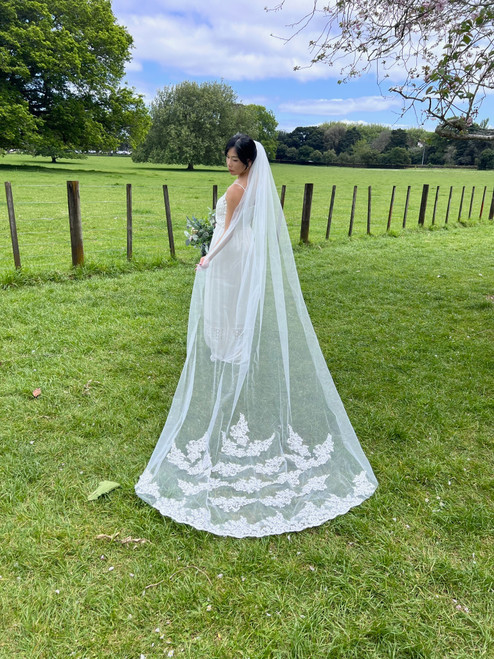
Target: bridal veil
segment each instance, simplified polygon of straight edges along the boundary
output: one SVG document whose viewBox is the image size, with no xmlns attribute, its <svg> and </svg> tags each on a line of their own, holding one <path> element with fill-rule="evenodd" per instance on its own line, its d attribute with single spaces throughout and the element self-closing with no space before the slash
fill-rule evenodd
<svg viewBox="0 0 494 659">
<path fill-rule="evenodd" d="M 285 220 L 264 147 L 256 141 L 257 156 L 250 170 L 246 189 L 226 232 L 216 231 L 207 259 L 210 266 L 197 271 L 191 299 L 187 340 L 187 357 L 166 422 L 150 461 L 135 487 L 138 496 L 169 518 L 218 535 L 240 537 L 276 534 L 313 527 L 344 513 L 371 496 L 378 483 L 355 434 L 329 372 L 304 303 Z M 217 214 L 224 213 L 224 200 L 218 201 Z"/>
</svg>

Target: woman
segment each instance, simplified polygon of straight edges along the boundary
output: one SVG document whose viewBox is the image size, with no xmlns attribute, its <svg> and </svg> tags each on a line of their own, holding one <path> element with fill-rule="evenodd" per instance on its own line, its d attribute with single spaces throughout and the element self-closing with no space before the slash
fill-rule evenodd
<svg viewBox="0 0 494 659">
<path fill-rule="evenodd" d="M 216 534 L 240 537 L 276 534 L 319 525 L 361 503 L 372 494 L 378 484 L 343 407 L 322 354 L 301 293 L 288 233 L 265 151 L 261 144 L 244 135 L 236 135 L 228 142 L 225 152 L 230 173 L 237 178 L 217 204 L 217 222 L 210 250 L 198 265 L 189 314 L 186 361 L 161 437 L 136 487 L 136 493 L 166 516 Z"/>
</svg>

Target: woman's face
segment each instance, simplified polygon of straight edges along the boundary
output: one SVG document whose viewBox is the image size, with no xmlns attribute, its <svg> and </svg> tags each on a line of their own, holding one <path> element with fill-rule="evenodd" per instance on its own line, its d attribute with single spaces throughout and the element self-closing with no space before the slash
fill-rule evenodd
<svg viewBox="0 0 494 659">
<path fill-rule="evenodd" d="M 234 147 L 231 147 L 227 153 L 226 158 L 226 164 L 231 175 L 238 176 L 246 171 L 246 165 L 240 160 Z"/>
</svg>

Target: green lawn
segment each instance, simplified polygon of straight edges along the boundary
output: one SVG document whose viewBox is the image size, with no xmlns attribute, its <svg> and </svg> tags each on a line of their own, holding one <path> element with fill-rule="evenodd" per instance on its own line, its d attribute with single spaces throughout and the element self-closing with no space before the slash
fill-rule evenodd
<svg viewBox="0 0 494 659">
<path fill-rule="evenodd" d="M 176 263 L 165 259 L 160 268 L 86 276 L 87 272 L 35 285 L 0 290 L 0 510 L 2 529 L 0 551 L 0 657 L 114 659 L 147 657 L 321 659 L 488 659 L 494 656 L 494 530 L 493 476 L 494 307 L 493 224 L 486 221 L 469 227 L 452 226 L 446 231 L 410 231 L 400 235 L 325 242 L 294 248 L 303 291 L 321 346 L 355 429 L 381 483 L 375 495 L 361 506 L 319 528 L 270 538 L 241 540 L 215 537 L 166 520 L 134 495 L 133 486 L 148 459 L 164 423 L 185 356 L 186 325 L 195 254 L 182 252 Z M 103 479 L 117 480 L 123 486 L 96 502 L 86 498 Z M 223 173 L 196 173 L 205 178 L 204 198 L 190 201 L 200 208 L 213 181 L 228 183 Z M 425 177 L 424 172 L 386 172 L 387 176 Z M 110 191 L 121 195 L 127 171 Z M 149 168 L 159 189 L 163 173 Z M 58 173 L 62 199 L 67 172 Z M 477 185 L 479 173 L 461 172 Z M 295 168 L 286 168 L 288 190 Z M 363 171 L 345 170 L 345 175 L 364 176 Z M 121 542 L 129 537 L 147 542 Z M 334 170 L 314 170 L 328 176 Z"/>
<path fill-rule="evenodd" d="M 178 257 L 192 263 L 193 255 L 183 244 L 186 215 L 204 216 L 212 205 L 212 188 L 216 184 L 220 196 L 232 180 L 224 167 L 211 168 L 199 167 L 191 173 L 174 166 L 133 163 L 129 157 L 105 157 L 91 156 L 86 160 L 61 161 L 57 164 L 38 158 L 13 154 L 0 159 L 0 180 L 12 182 L 22 265 L 29 271 L 35 273 L 69 269 L 71 260 L 66 191 L 66 180 L 80 180 L 81 208 L 86 260 L 90 265 L 121 267 L 126 257 L 126 183 L 133 185 L 134 258 L 142 265 L 161 261 L 168 253 L 168 247 L 162 185 L 168 185 L 175 242 Z M 396 187 L 391 233 L 401 232 L 407 187 L 411 187 L 407 226 L 414 230 L 417 226 L 423 184 L 428 183 L 430 187 L 426 225 L 431 226 L 436 190 L 440 186 L 434 225 L 444 226 L 450 185 L 453 189 L 448 224 L 457 224 L 463 186 L 465 190 L 461 216 L 462 222 L 475 221 L 479 218 L 483 193 L 486 187 L 483 221 L 487 221 L 493 189 L 493 173 L 471 170 L 378 170 L 274 164 L 273 171 L 279 191 L 286 184 L 285 213 L 294 244 L 299 238 L 305 183 L 314 183 L 310 238 L 314 243 L 324 242 L 332 187 L 337 186 L 330 238 L 338 240 L 348 235 L 354 186 L 358 186 L 353 234 L 360 237 L 366 234 L 368 187 L 372 186 L 371 233 L 380 236 L 386 231 L 393 185 Z M 4 185 L 0 191 L 0 277 L 13 270 L 13 262 Z"/>
</svg>

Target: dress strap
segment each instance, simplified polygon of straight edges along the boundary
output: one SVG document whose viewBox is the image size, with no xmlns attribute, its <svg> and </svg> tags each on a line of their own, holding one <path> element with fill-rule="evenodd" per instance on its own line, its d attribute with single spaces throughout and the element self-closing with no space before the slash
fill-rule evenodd
<svg viewBox="0 0 494 659">
<path fill-rule="evenodd" d="M 241 184 L 240 184 L 238 180 L 235 180 L 234 183 L 235 184 L 239 185 L 245 192 L 246 190 L 246 188 Z"/>
</svg>

